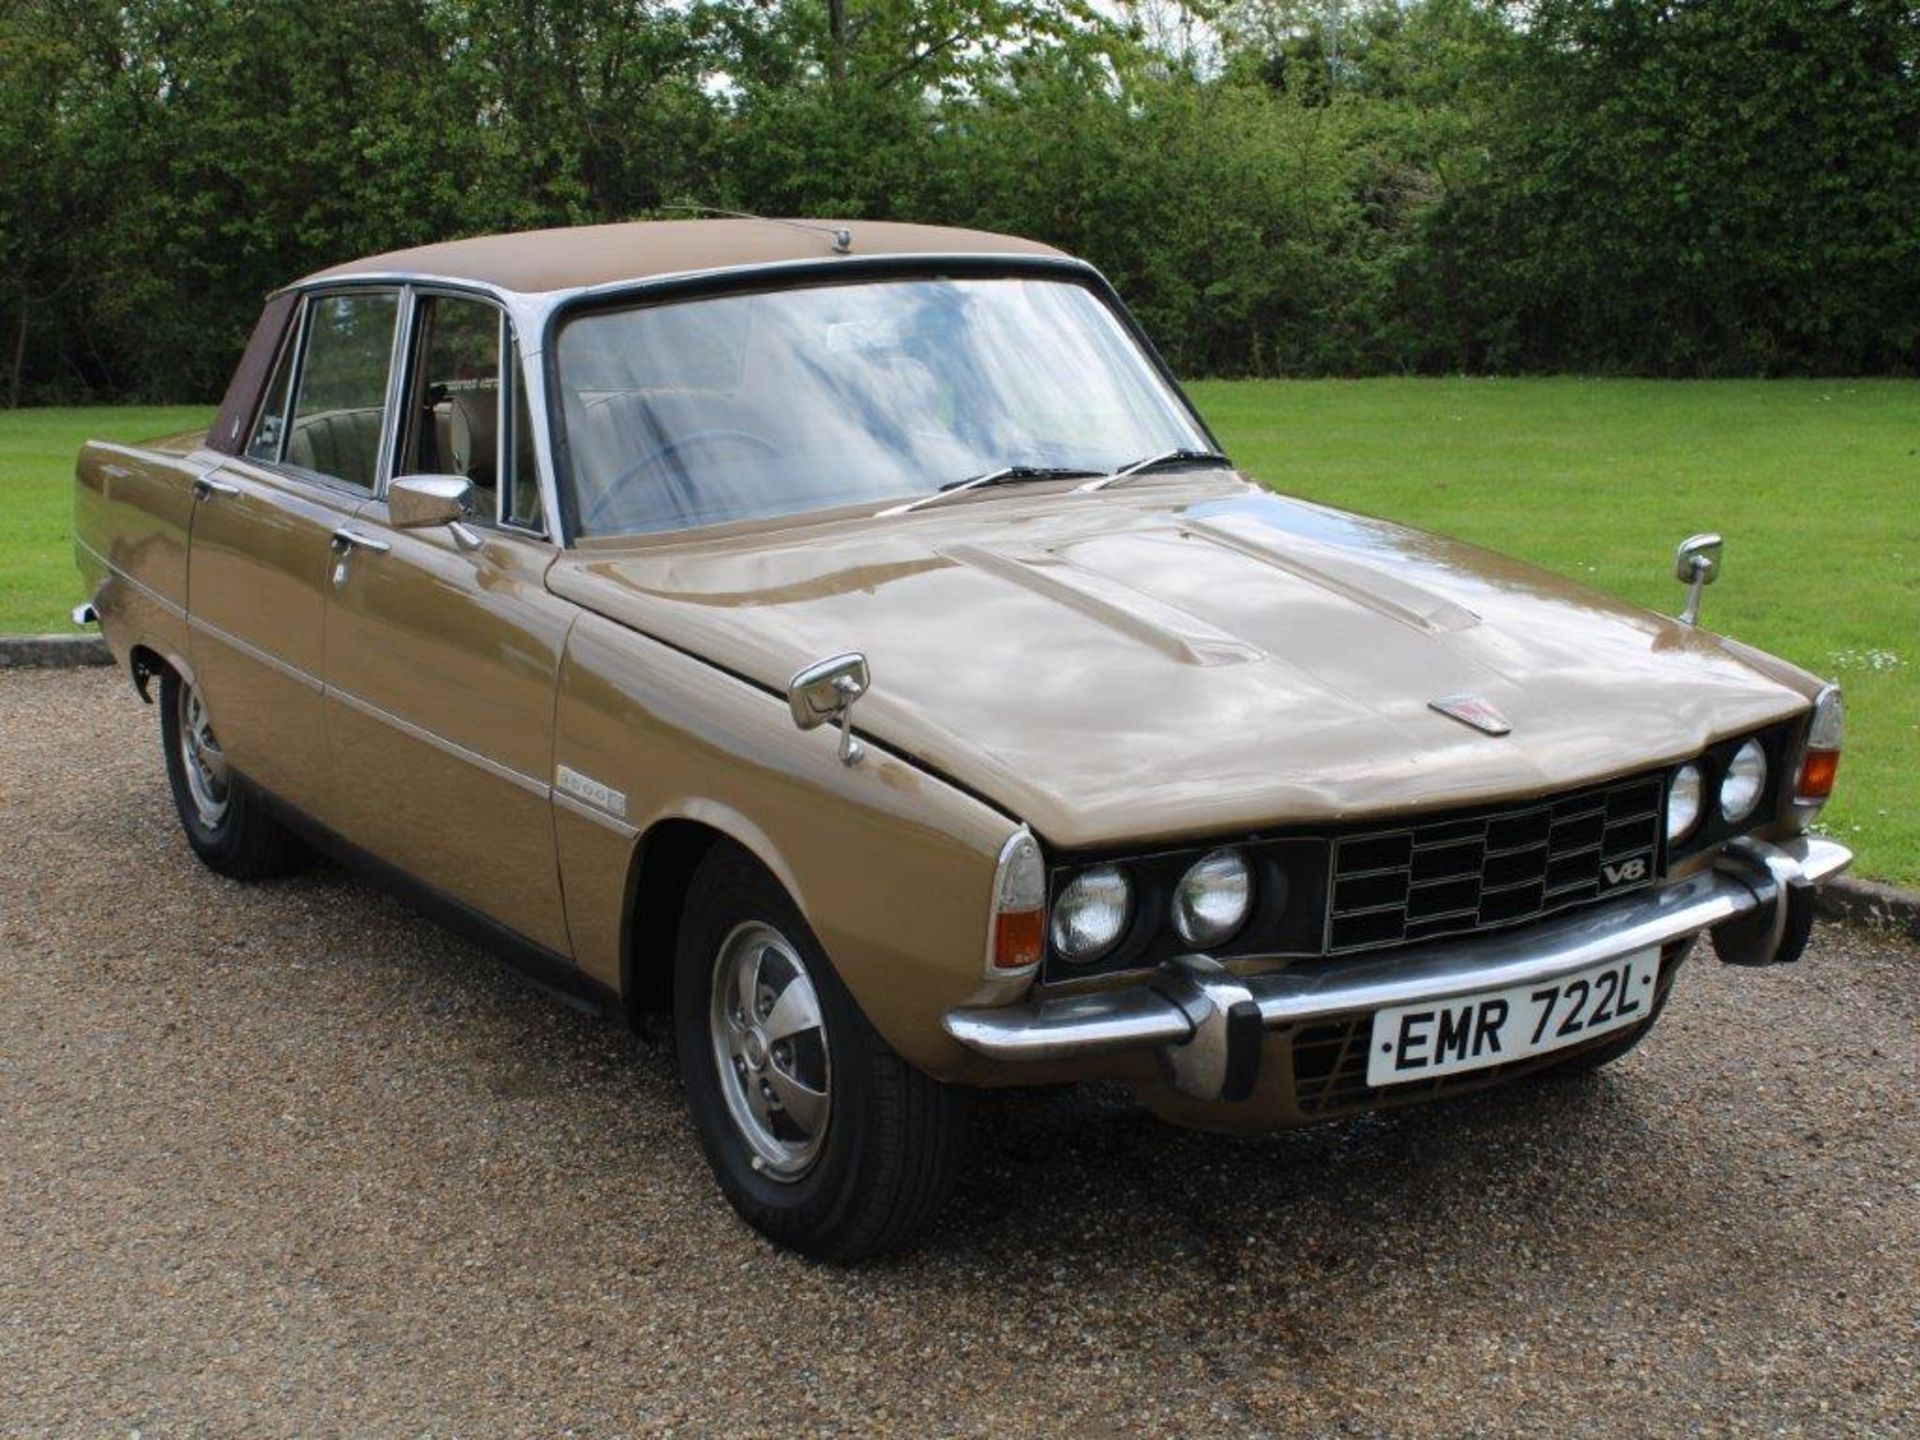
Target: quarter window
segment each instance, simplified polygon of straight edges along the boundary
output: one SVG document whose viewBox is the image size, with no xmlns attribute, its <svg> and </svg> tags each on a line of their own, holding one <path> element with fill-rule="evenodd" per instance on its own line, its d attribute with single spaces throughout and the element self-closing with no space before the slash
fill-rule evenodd
<svg viewBox="0 0 1920 1440">
<path fill-rule="evenodd" d="M 270 462 L 279 460 L 285 431 L 288 399 L 297 348 L 298 326 L 297 322 L 289 328 L 289 332 L 281 347 L 278 362 L 246 453 L 250 459 Z"/>
<path fill-rule="evenodd" d="M 284 456 L 288 463 L 371 492 L 376 484 L 388 377 L 398 306 L 397 296 L 388 292 L 358 292 L 318 297 L 310 301 L 305 355 Z"/>
</svg>

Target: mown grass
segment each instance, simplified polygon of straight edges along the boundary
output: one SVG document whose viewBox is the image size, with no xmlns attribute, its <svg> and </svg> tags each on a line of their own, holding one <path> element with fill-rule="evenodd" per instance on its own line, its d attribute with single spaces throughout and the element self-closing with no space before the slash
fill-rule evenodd
<svg viewBox="0 0 1920 1440">
<path fill-rule="evenodd" d="M 77 452 L 87 438 L 131 442 L 173 434 L 210 423 L 213 411 L 207 407 L 117 407 L 113 408 L 33 409 L 0 413 L 0 633 L 59 633 L 73 630 L 68 613 L 82 597 L 72 551 L 72 480 Z"/>
<path fill-rule="evenodd" d="M 1716 528 L 1729 538 L 1723 579 L 1706 594 L 1705 622 L 1843 682 L 1849 697 L 1850 742 L 1840 791 L 1824 826 L 1859 849 L 1863 874 L 1920 883 L 1920 384 L 1885 381 L 1658 382 L 1532 379 L 1197 383 L 1192 391 L 1230 453 L 1248 470 L 1280 489 L 1474 540 L 1663 610 L 1677 609 L 1682 592 L 1669 577 L 1670 550 L 1685 533 Z M 87 436 L 132 440 L 207 423 L 208 409 L 36 410 L 0 415 L 0 632 L 64 630 L 78 591 L 70 554 L 70 479 L 75 451 Z"/>
<path fill-rule="evenodd" d="M 1468 539 L 1531 560 L 1642 604 L 1677 611 L 1683 591 L 1670 577 L 1672 547 L 1689 532 L 1717 529 L 1728 538 L 1722 577 L 1705 595 L 1703 622 L 1843 683 L 1849 703 L 1849 745 L 1838 794 L 1822 826 L 1857 849 L 1862 873 L 1909 883 L 1920 881 L 1920 384 L 1894 381 L 1660 382 L 1530 379 L 1199 383 L 1192 390 L 1226 448 L 1241 465 L 1275 488 Z"/>
</svg>

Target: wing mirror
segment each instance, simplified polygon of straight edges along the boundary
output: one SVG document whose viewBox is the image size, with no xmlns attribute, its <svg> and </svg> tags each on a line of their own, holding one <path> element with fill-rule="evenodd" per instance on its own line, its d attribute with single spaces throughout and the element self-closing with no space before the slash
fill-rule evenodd
<svg viewBox="0 0 1920 1440">
<path fill-rule="evenodd" d="M 841 733 L 840 760 L 849 767 L 859 763 L 864 749 L 850 731 L 851 706 L 870 688 L 870 672 L 865 656 L 854 651 L 816 662 L 794 675 L 786 687 L 793 722 L 804 732 L 831 722 L 838 724 Z"/>
<path fill-rule="evenodd" d="M 1698 621 L 1702 589 L 1718 579 L 1723 543 L 1722 535 L 1710 532 L 1690 536 L 1678 546 L 1675 553 L 1674 572 L 1678 581 L 1690 587 L 1684 608 L 1677 618 L 1682 624 L 1693 625 Z"/>
<path fill-rule="evenodd" d="M 416 529 L 447 525 L 462 549 L 471 550 L 480 547 L 480 538 L 463 523 L 473 512 L 473 486 L 465 476 L 420 474 L 395 477 L 387 489 L 388 520 L 397 529 Z"/>
</svg>

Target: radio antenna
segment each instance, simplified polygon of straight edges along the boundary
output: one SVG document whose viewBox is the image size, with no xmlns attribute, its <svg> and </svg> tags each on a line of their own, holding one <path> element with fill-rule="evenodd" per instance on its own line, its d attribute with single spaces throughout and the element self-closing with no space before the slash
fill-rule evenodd
<svg viewBox="0 0 1920 1440">
<path fill-rule="evenodd" d="M 682 204 L 662 205 L 656 208 L 666 211 L 676 211 L 755 221 L 761 223 L 785 226 L 827 236 L 830 241 L 833 253 L 841 255 L 849 254 L 853 245 L 850 228 L 821 225 L 800 221 L 760 215 L 701 204 Z"/>
</svg>

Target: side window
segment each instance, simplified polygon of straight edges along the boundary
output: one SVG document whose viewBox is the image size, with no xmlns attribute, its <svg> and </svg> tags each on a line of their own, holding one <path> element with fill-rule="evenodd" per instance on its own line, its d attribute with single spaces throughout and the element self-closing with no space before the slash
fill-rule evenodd
<svg viewBox="0 0 1920 1440">
<path fill-rule="evenodd" d="M 409 420 L 398 463 L 398 473 L 464 475 L 474 486 L 474 514 L 485 519 L 498 515 L 500 444 L 501 314 L 485 302 L 432 295 L 421 299 L 417 322 Z"/>
<path fill-rule="evenodd" d="M 280 459 L 282 442 L 286 426 L 288 399 L 295 356 L 298 346 L 298 324 L 296 319 L 283 341 L 278 361 L 267 394 L 245 453 L 251 459 L 272 462 Z"/>
<path fill-rule="evenodd" d="M 505 519 L 510 524 L 533 530 L 544 528 L 529 402 L 517 343 L 510 346 L 509 381 L 513 392 L 512 421 L 512 473 Z"/>
<path fill-rule="evenodd" d="M 310 299 L 305 356 L 285 450 L 286 462 L 370 491 L 375 487 L 392 343 L 398 310 L 397 295 L 380 292 L 357 292 Z"/>
</svg>

